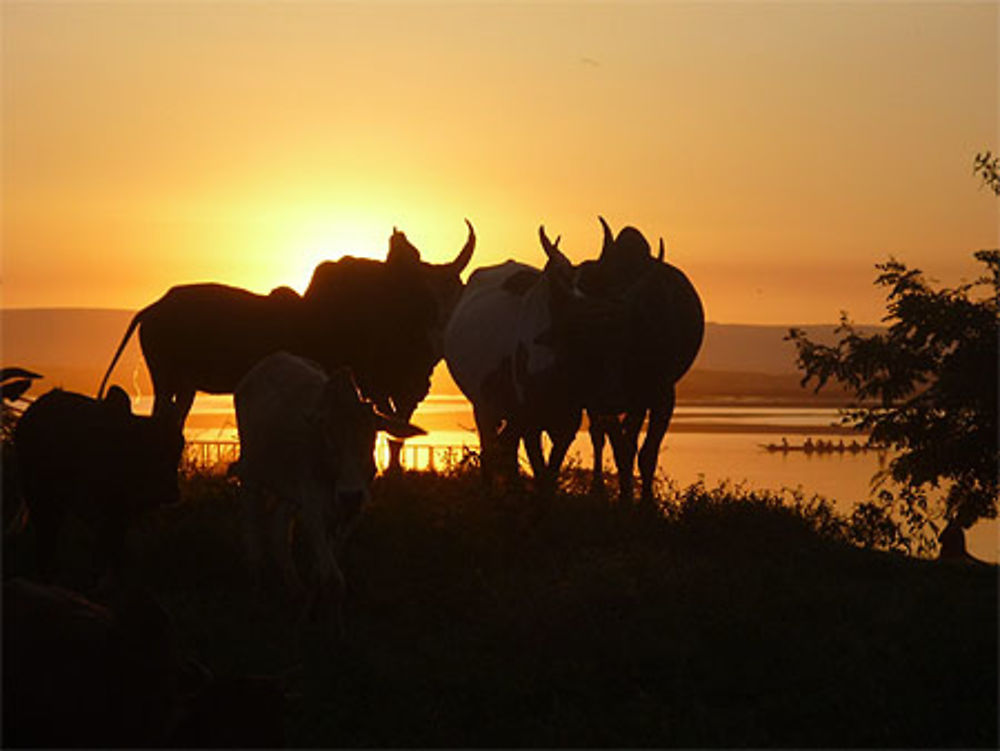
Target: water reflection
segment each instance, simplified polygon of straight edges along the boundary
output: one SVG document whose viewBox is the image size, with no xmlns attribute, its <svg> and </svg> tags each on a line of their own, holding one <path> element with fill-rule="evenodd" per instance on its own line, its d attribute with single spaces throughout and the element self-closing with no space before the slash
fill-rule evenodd
<svg viewBox="0 0 1000 751">
<path fill-rule="evenodd" d="M 797 436 L 796 442 L 858 437 L 837 427 L 839 419 L 836 410 L 823 408 L 795 408 L 679 406 L 660 453 L 659 472 L 682 487 L 700 480 L 711 486 L 727 480 L 759 489 L 800 489 L 807 495 L 819 494 L 834 503 L 837 509 L 848 514 L 858 502 L 869 498 L 873 474 L 884 468 L 889 457 L 885 452 L 847 453 L 767 452 L 762 446 L 776 441 L 782 435 Z M 463 448 L 479 449 L 470 407 L 463 398 L 433 395 L 420 405 L 412 421 L 427 430 L 429 434 L 407 441 L 403 459 L 404 465 L 418 469 L 441 467 L 461 459 Z M 198 396 L 185 431 L 189 441 L 230 442 L 237 440 L 231 396 Z M 1000 560 L 1000 524 L 993 521 L 980 523 L 968 534 L 968 548 L 973 555 L 993 562 Z M 585 467 L 591 464 L 590 436 L 581 431 L 572 444 L 567 457 Z M 380 436 L 375 450 L 380 466 L 384 466 L 388 456 L 385 436 Z M 605 465 L 612 470 L 610 452 L 606 452 Z"/>
</svg>

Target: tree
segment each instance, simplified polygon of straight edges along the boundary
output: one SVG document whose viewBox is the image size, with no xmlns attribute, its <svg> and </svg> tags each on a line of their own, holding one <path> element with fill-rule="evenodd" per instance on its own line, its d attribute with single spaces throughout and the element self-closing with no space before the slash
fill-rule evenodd
<svg viewBox="0 0 1000 751">
<path fill-rule="evenodd" d="M 1000 196 L 1000 157 L 993 156 L 991 152 L 988 150 L 976 155 L 974 165 L 974 174 L 980 174 L 984 184 L 992 190 L 996 195 Z"/>
<path fill-rule="evenodd" d="M 8 442 L 12 439 L 13 429 L 20 412 L 14 405 L 31 386 L 34 380 L 43 377 L 39 374 L 17 367 L 1 367 L 0 372 L 0 401 L 2 401 L 2 414 L 0 414 L 0 441 Z"/>
<path fill-rule="evenodd" d="M 844 422 L 870 434 L 873 441 L 890 446 L 898 452 L 887 469 L 892 478 L 905 486 L 900 497 L 926 508 L 926 489 L 945 486 L 943 517 L 950 525 L 965 529 L 979 519 L 997 516 L 998 476 L 998 300 L 1000 296 L 1000 250 L 975 252 L 974 257 L 986 266 L 986 275 L 953 288 L 934 289 L 919 272 L 894 259 L 875 267 L 881 272 L 875 283 L 887 289 L 887 331 L 863 336 L 842 314 L 837 343 L 829 347 L 812 341 L 801 330 L 792 329 L 787 337 L 797 345 L 797 366 L 804 372 L 803 385 L 816 381 L 816 392 L 832 378 L 845 385 L 856 401 L 844 412 Z M 891 503 L 893 496 L 884 492 L 882 499 Z"/>
</svg>

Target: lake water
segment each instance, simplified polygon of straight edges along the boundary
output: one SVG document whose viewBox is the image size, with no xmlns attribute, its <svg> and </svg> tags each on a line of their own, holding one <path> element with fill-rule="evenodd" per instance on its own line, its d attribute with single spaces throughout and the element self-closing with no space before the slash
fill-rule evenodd
<svg viewBox="0 0 1000 751">
<path fill-rule="evenodd" d="M 702 479 L 710 487 L 727 480 L 762 490 L 800 489 L 807 495 L 819 494 L 832 502 L 841 512 L 849 512 L 857 502 L 869 498 L 872 476 L 885 467 L 889 457 L 883 452 L 807 453 L 803 451 L 769 452 L 763 446 L 780 443 L 785 436 L 791 445 L 820 441 L 849 443 L 859 438 L 839 428 L 837 410 L 818 408 L 679 406 L 660 451 L 659 472 L 682 487 Z M 407 441 L 403 463 L 412 467 L 443 466 L 450 458 L 461 457 L 461 447 L 479 448 L 469 403 L 460 397 L 430 396 L 420 405 L 412 421 L 428 431 L 428 435 Z M 234 441 L 237 437 L 231 397 L 198 395 L 185 431 L 189 441 Z M 967 535 L 969 551 L 980 558 L 995 562 L 1000 560 L 1000 524 L 994 521 L 977 524 Z M 571 446 L 568 458 L 588 468 L 592 457 L 588 433 L 582 431 Z M 387 447 L 381 435 L 375 452 L 381 467 L 387 461 Z M 135 410 L 145 414 L 151 409 L 147 399 L 140 399 Z M 610 449 L 605 451 L 605 465 L 611 469 Z"/>
</svg>

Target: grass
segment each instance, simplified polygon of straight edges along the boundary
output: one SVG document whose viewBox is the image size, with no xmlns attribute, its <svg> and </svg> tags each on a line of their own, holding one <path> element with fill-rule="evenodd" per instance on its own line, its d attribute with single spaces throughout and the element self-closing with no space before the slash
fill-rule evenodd
<svg viewBox="0 0 1000 751">
<path fill-rule="evenodd" d="M 997 569 L 965 567 L 858 549 L 828 507 L 730 487 L 667 489 L 663 511 L 619 507 L 575 491 L 584 478 L 574 473 L 541 520 L 534 514 L 532 498 L 484 495 L 472 471 L 379 480 L 343 562 L 349 585 L 346 636 L 334 645 L 326 635 L 294 628 L 292 616 L 277 605 L 262 607 L 251 595 L 241 549 L 236 495 L 224 478 L 195 474 L 186 480 L 185 504 L 164 510 L 135 533 L 139 571 L 172 613 L 183 643 L 219 674 L 291 672 L 287 731 L 290 746 L 368 746 L 985 747 L 997 747 Z M 8 574 L 30 569 L 30 532 L 5 556 Z M 70 545 L 65 557 L 83 556 Z"/>
</svg>

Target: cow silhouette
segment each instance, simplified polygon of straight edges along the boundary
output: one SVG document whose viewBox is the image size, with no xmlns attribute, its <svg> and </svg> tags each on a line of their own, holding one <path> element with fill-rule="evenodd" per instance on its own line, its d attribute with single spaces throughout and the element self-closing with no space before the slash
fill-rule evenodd
<svg viewBox="0 0 1000 751">
<path fill-rule="evenodd" d="M 260 360 L 272 352 L 282 350 L 313 360 L 329 372 L 343 366 L 350 367 L 364 396 L 374 402 L 381 411 L 407 420 L 429 389 L 431 371 L 443 355 L 442 332 L 463 288 L 460 275 L 472 257 L 477 237 L 467 219 L 468 238 L 455 259 L 445 264 L 427 264 L 402 232 L 394 230 L 385 262 L 349 257 L 318 265 L 302 298 L 286 287 L 263 296 L 222 284 L 193 284 L 173 287 L 160 299 L 136 313 L 123 336 L 99 388 L 101 394 L 127 342 L 136 328 L 154 389 L 153 415 L 168 414 L 182 425 L 190 409 L 196 392 L 232 393 L 240 379 Z M 398 464 L 398 443 L 393 453 L 393 463 Z"/>
<path fill-rule="evenodd" d="M 598 261 L 582 263 L 577 275 L 577 286 L 583 293 L 619 301 L 627 310 L 621 341 L 620 378 L 621 390 L 588 395 L 586 403 L 594 459 L 592 489 L 603 494 L 603 451 L 605 438 L 610 438 L 619 480 L 619 495 L 624 500 L 631 500 L 633 493 L 633 477 L 637 454 L 644 501 L 652 500 L 654 476 L 661 444 L 676 404 L 675 386 L 694 362 L 704 337 L 704 310 L 696 289 L 684 273 L 664 260 L 664 246 L 661 238 L 657 258 L 652 257 L 649 244 L 637 229 L 626 226 L 615 239 L 606 221 L 600 217 L 604 235 L 602 251 Z M 638 448 L 639 432 L 648 413 L 649 419 L 642 447 Z"/>
<path fill-rule="evenodd" d="M 495 266 L 477 269 L 471 276 L 445 332 L 445 360 L 456 383 L 471 402 L 482 449 L 483 480 L 487 483 L 517 477 L 516 455 L 519 444 L 523 439 L 537 487 L 543 497 L 553 494 L 563 459 L 581 421 L 584 393 L 598 393 L 600 384 L 617 395 L 622 387 L 613 383 L 620 371 L 609 364 L 617 357 L 612 340 L 600 336 L 602 331 L 617 332 L 619 327 L 605 325 L 614 319 L 615 303 L 574 293 L 572 286 L 575 268 L 540 227 L 539 235 L 548 260 L 542 270 L 511 260 Z M 542 450 L 541 433 L 548 433 L 553 445 L 546 459 Z"/>
<path fill-rule="evenodd" d="M 96 533 L 97 556 L 113 575 L 123 574 L 125 533 L 136 519 L 163 504 L 175 503 L 179 498 L 177 472 L 184 444 L 178 425 L 165 418 L 133 415 L 129 398 L 121 388 L 114 385 L 101 400 L 55 388 L 35 400 L 16 423 L 13 440 L 21 493 L 35 531 L 38 564 L 41 575 L 48 579 L 54 572 L 58 533 L 68 513 L 87 523 Z"/>
<path fill-rule="evenodd" d="M 422 429 L 376 412 L 372 404 L 360 397 L 349 370 L 343 367 L 328 376 L 318 364 L 285 352 L 275 352 L 256 364 L 237 385 L 234 398 L 240 438 L 240 458 L 229 471 L 240 478 L 240 495 L 245 514 L 247 550 L 254 576 L 259 582 L 266 552 L 280 568 L 290 596 L 303 602 L 302 615 L 328 620 L 340 631 L 345 582 L 341 568 L 343 547 L 369 498 L 375 467 L 373 452 L 378 430 L 402 437 L 424 434 Z M 298 574 L 290 542 L 292 528 L 302 540 L 312 565 L 309 587 L 304 586 Z"/>
</svg>

